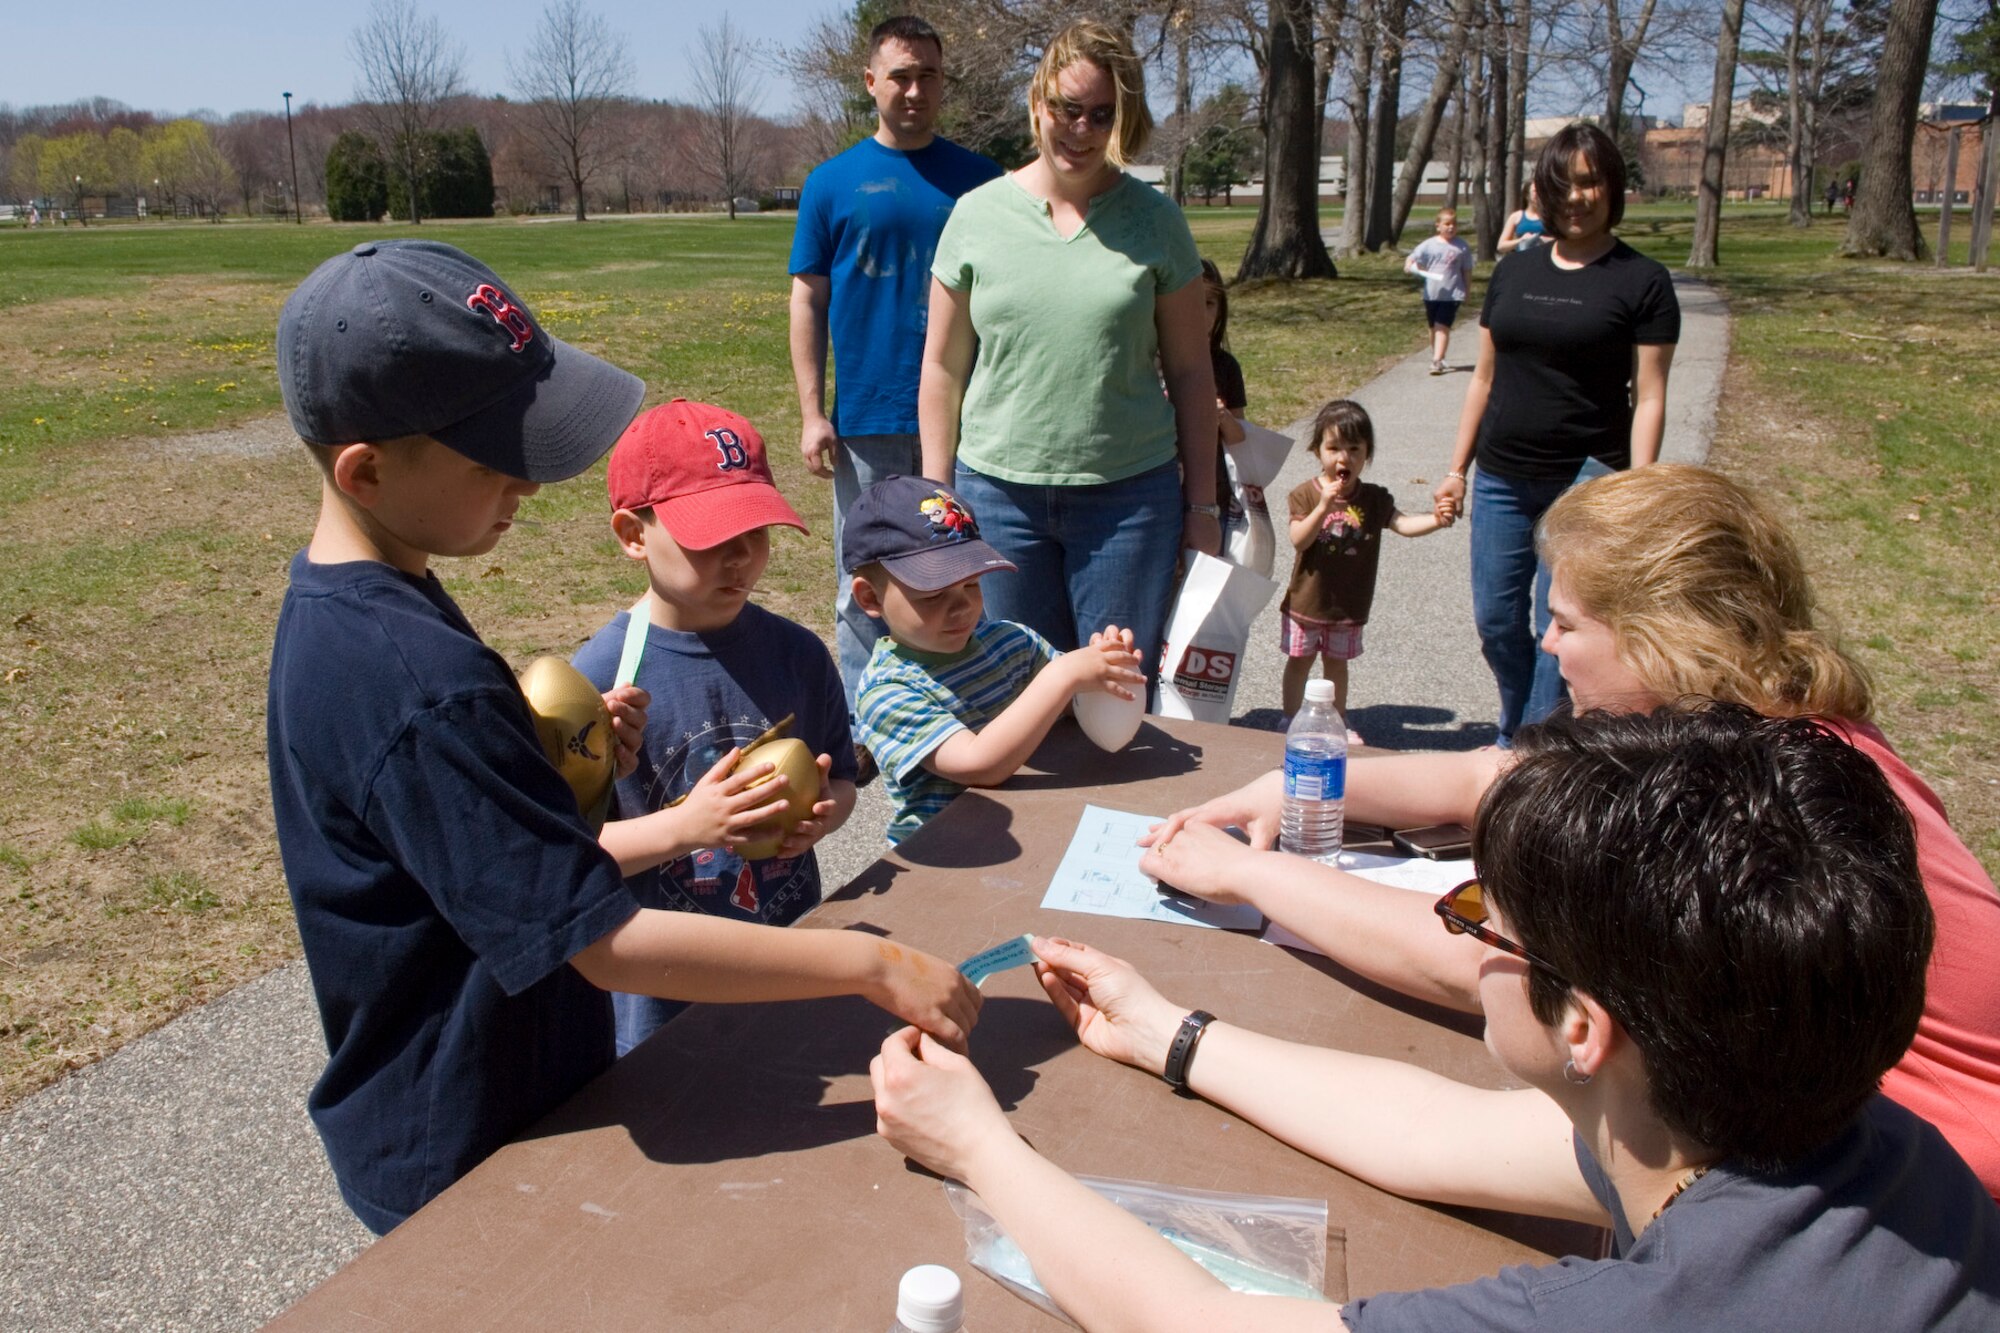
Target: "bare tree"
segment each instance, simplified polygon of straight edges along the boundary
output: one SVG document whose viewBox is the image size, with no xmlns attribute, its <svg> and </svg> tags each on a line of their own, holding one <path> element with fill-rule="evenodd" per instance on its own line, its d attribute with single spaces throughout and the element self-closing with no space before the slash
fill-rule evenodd
<svg viewBox="0 0 2000 1333">
<path fill-rule="evenodd" d="M 1733 97 L 1745 0 L 1725 0 L 1720 19 L 1711 96 L 1704 138 L 1704 151 L 1691 252 L 1686 266 L 1691 269 L 1714 268 L 1719 262 L 1718 248 L 1720 217 Z"/>
<path fill-rule="evenodd" d="M 1927 251 L 1916 222 L 1912 198 L 1912 144 L 1937 11 L 1937 0 L 1891 0 L 1886 34 L 1871 111 L 1869 136 L 1854 205 L 1839 253 L 1849 256 L 1885 256 L 1905 260 L 1922 259 Z"/>
<path fill-rule="evenodd" d="M 563 172 L 572 189 L 575 221 L 586 220 L 586 185 L 606 163 L 614 145 L 604 131 L 608 111 L 627 94 L 633 70 L 623 37 L 611 29 L 601 16 L 584 9 L 581 0 L 551 0 L 529 44 L 518 60 L 509 57 L 509 71 L 514 90 L 528 105 L 523 122 L 528 133 Z"/>
<path fill-rule="evenodd" d="M 718 26 L 700 28 L 696 47 L 689 52 L 701 124 L 695 145 L 696 160 L 724 194 L 729 218 L 736 218 L 736 197 L 747 189 L 754 177 L 756 152 L 755 91 L 753 84 L 755 47 L 725 12 Z"/>
<path fill-rule="evenodd" d="M 1265 63 L 1264 108 L 1265 152 L 1264 192 L 1252 237 L 1237 277 L 1328 278 L 1338 276 L 1320 233 L 1318 213 L 1318 128 L 1315 124 L 1312 0 L 1270 0 Z"/>
<path fill-rule="evenodd" d="M 1477 0 L 1453 0 L 1450 26 L 1438 61 L 1432 86 L 1419 115 L 1394 193 L 1389 231 L 1390 243 L 1400 238 L 1432 154 L 1444 109 L 1459 84 L 1472 12 Z"/>
<path fill-rule="evenodd" d="M 1489 22 L 1486 30 L 1489 95 L 1485 108 L 1486 126 L 1484 141 L 1486 160 L 1482 176 L 1483 185 L 1476 213 L 1477 256 L 1488 262 L 1498 257 L 1497 242 L 1506 216 L 1514 203 L 1508 194 L 1507 159 L 1510 60 L 1506 0 L 1491 0 Z"/>
<path fill-rule="evenodd" d="M 1410 0 L 1382 0 L 1380 49 L 1376 98 L 1370 142 L 1371 158 L 1369 207 L 1363 246 L 1372 253 L 1395 240 L 1391 227 L 1393 181 L 1397 161 L 1395 143 L 1400 114 L 1402 79 Z"/>
<path fill-rule="evenodd" d="M 387 158 L 401 168 L 408 192 L 409 217 L 412 224 L 421 222 L 420 195 L 431 131 L 437 130 L 443 105 L 463 90 L 463 50 L 448 39 L 438 19 L 420 13 L 414 0 L 373 0 L 367 20 L 350 35 L 350 53 L 359 73 L 357 92 L 364 118 Z"/>
<path fill-rule="evenodd" d="M 1608 60 L 1605 112 L 1603 128 L 1616 139 L 1622 134 L 1625 98 L 1633 70 L 1653 19 L 1657 0 L 1643 0 L 1636 14 L 1627 9 L 1621 12 L 1619 0 L 1602 0 L 1604 13 Z"/>
<path fill-rule="evenodd" d="M 1352 34 L 1348 59 L 1350 90 L 1345 100 L 1348 114 L 1347 144 L 1343 155 L 1345 171 L 1343 216 L 1338 247 L 1341 256 L 1355 256 L 1365 249 L 1366 227 L 1373 176 L 1373 162 L 1369 147 L 1372 121 L 1371 98 L 1377 49 L 1378 0 L 1356 0 L 1351 7 Z"/>
</svg>

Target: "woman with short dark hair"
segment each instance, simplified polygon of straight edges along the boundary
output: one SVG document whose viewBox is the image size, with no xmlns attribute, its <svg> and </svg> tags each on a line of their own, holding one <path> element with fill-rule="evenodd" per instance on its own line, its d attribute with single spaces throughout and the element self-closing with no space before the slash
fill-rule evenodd
<svg viewBox="0 0 2000 1333">
<path fill-rule="evenodd" d="M 1534 523 L 1564 490 L 1590 476 L 1656 462 L 1664 430 L 1668 375 L 1680 328 L 1680 309 L 1667 270 L 1614 236 L 1625 207 L 1626 167 L 1616 143 L 1599 128 L 1579 122 L 1562 129 L 1543 146 L 1532 181 L 1549 243 L 1518 249 L 1495 267 L 1481 313 L 1480 353 L 1467 392 L 1450 469 L 1434 490 L 1439 504 L 1464 509 L 1471 467 L 1470 548 L 1475 625 L 1499 694 L 1498 744 L 1506 749 L 1517 726 L 1546 716 L 1564 695 L 1560 672 L 1535 645 L 1547 627 L 1547 569 L 1535 558 Z"/>
</svg>

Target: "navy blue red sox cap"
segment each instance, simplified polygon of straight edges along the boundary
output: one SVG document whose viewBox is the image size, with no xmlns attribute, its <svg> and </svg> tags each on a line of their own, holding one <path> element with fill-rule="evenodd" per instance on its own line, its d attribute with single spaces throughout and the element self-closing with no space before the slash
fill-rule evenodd
<svg viewBox="0 0 2000 1333">
<path fill-rule="evenodd" d="M 503 475 L 539 482 L 563 480 L 585 470 L 613 444 L 640 406 L 645 386 L 637 377 L 551 336 L 493 271 L 458 248 L 431 241 L 388 240 L 363 243 L 322 263 L 286 300 L 278 322 L 277 359 L 284 401 L 293 429 L 306 443 L 334 445 L 426 435 Z"/>
<path fill-rule="evenodd" d="M 870 562 L 879 563 L 902 584 L 921 592 L 935 591 L 996 570 L 1013 570 L 1017 567 L 981 538 L 971 509 L 947 486 L 918 477 L 890 476 L 865 489 L 844 518 L 841 555 L 843 566 L 851 573 Z"/>
</svg>

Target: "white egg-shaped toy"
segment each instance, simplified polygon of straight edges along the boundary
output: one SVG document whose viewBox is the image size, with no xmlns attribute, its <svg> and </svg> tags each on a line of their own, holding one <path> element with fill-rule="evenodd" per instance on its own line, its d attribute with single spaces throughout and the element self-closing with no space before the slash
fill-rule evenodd
<svg viewBox="0 0 2000 1333">
<path fill-rule="evenodd" d="M 1076 695 L 1073 704 L 1074 712 L 1079 725 L 1087 737 L 1100 748 L 1109 752 L 1121 751 L 1134 738 L 1140 725 L 1144 710 L 1143 698 L 1123 699 L 1107 693 L 1092 692 Z"/>
</svg>

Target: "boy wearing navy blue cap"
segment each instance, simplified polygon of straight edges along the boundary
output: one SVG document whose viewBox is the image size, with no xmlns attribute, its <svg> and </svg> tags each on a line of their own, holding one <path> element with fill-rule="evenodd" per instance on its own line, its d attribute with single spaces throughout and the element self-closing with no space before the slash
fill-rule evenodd
<svg viewBox="0 0 2000 1333">
<path fill-rule="evenodd" d="M 875 756 L 894 807 L 888 838 L 900 843 L 968 786 L 994 786 L 1016 773 L 1078 693 L 1105 692 L 1128 700 L 1145 687 L 1129 632 L 1109 625 L 1078 650 L 1059 654 L 1039 633 L 1014 622 L 984 620 L 980 576 L 1015 567 L 981 538 L 971 509 L 949 488 L 921 477 L 887 477 L 864 492 L 846 517 L 840 553 L 857 605 L 886 626 L 861 677 L 856 702 L 857 736 Z"/>
<path fill-rule="evenodd" d="M 543 750 L 514 672 L 485 646 L 429 568 L 430 557 L 485 554 L 508 529 L 521 499 L 594 463 L 635 414 L 644 390 L 638 379 L 551 337 L 493 272 L 456 248 L 424 241 L 366 243 L 321 265 L 287 300 L 278 325 L 278 366 L 289 417 L 323 473 L 321 510 L 310 546 L 295 557 L 274 643 L 266 718 L 277 836 L 330 1052 L 308 1104 L 348 1204 L 373 1231 L 387 1231 L 606 1067 L 614 1057 L 610 989 L 709 1001 L 783 999 L 855 992 L 961 1044 L 979 1001 L 951 968 L 858 934 L 844 951 L 803 948 L 790 931 L 640 910 Z M 623 750 L 643 725 L 644 692 L 624 691 L 611 700 Z"/>
</svg>

